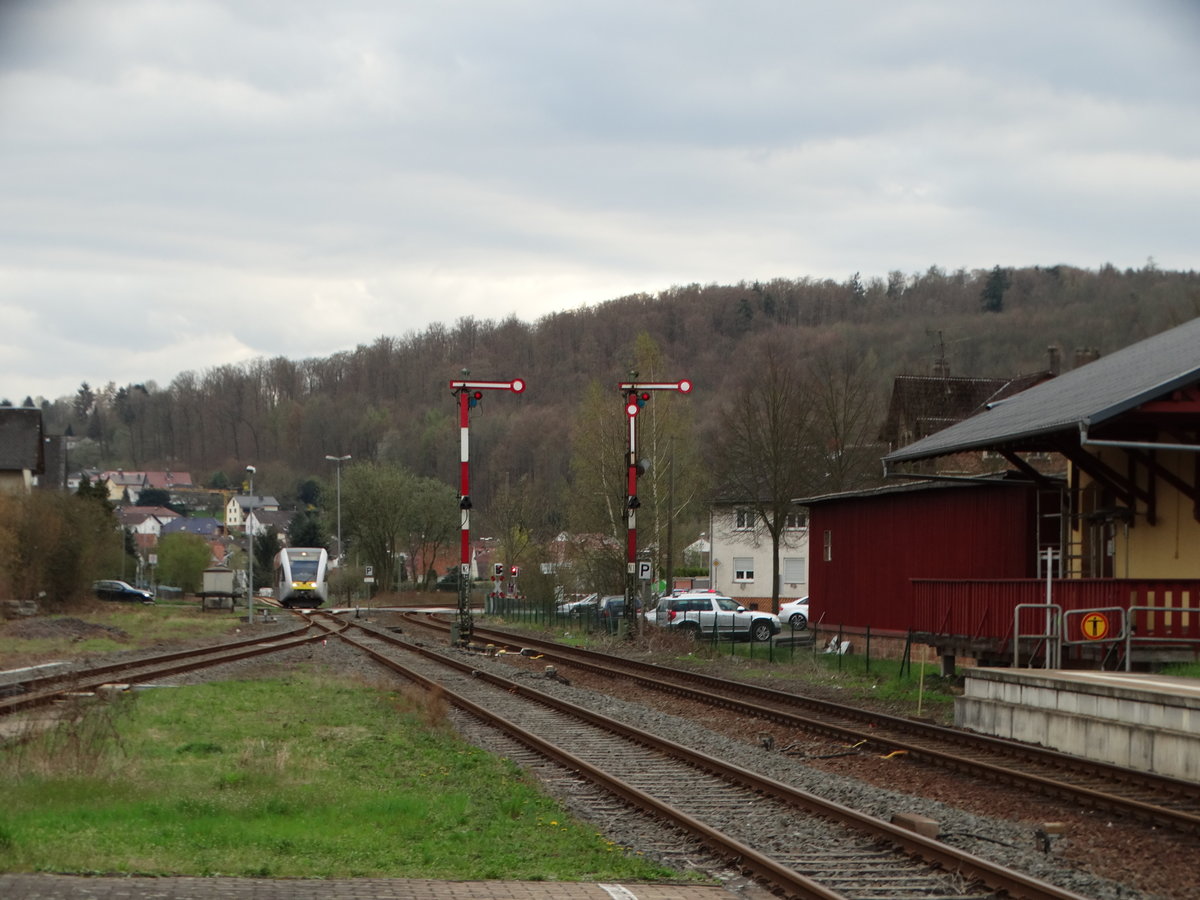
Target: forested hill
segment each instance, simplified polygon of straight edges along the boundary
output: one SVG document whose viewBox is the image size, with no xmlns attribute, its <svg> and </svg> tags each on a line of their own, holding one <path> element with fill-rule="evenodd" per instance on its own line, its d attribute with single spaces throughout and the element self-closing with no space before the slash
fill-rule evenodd
<svg viewBox="0 0 1200 900">
<path fill-rule="evenodd" d="M 256 464 L 262 489 L 287 498 L 301 479 L 332 476 L 326 454 L 398 461 L 422 474 L 456 485 L 459 455 L 456 407 L 447 383 L 467 368 L 477 380 L 525 379 L 525 394 L 488 396 L 472 419 L 472 474 L 482 500 L 500 483 L 520 478 L 546 508 L 570 504 L 572 427 L 592 382 L 612 391 L 612 416 L 623 416 L 616 385 L 629 376 L 638 335 L 649 335 L 662 357 L 655 372 L 641 371 L 641 378 L 690 379 L 696 388 L 687 401 L 697 429 L 718 426 L 721 407 L 736 400 L 735 383 L 754 371 L 763 340 L 784 341 L 800 361 L 815 351 L 836 348 L 868 361 L 881 412 L 894 375 L 927 373 L 941 354 L 954 375 L 1000 376 L 1044 370 L 1048 345 L 1060 345 L 1067 368 L 1076 347 L 1106 353 L 1200 315 L 1200 274 L 1159 270 L 1151 264 L 1139 270 L 1088 270 L 1064 266 L 946 272 L 934 266 L 922 274 L 865 281 L 793 280 L 671 288 L 656 295 L 638 295 L 547 316 L 535 322 L 464 319 L 402 336 L 382 336 L 369 346 L 304 361 L 274 358 L 180 374 L 168 385 L 92 386 L 44 407 L 48 432 L 91 437 L 74 455 L 70 465 L 185 470 L 204 482 L 219 470 L 236 482 L 247 463 Z"/>
</svg>

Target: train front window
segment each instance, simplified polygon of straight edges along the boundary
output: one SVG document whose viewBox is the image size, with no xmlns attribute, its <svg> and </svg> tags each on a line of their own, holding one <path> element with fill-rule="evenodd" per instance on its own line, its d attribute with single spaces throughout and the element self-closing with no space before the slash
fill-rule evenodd
<svg viewBox="0 0 1200 900">
<path fill-rule="evenodd" d="M 294 581 L 315 581 L 317 577 L 319 563 L 315 560 L 292 560 L 291 565 L 292 577 Z"/>
</svg>

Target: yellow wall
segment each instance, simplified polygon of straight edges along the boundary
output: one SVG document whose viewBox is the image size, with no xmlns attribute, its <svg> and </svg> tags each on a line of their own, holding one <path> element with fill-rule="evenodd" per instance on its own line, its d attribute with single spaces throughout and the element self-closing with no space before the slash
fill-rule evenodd
<svg viewBox="0 0 1200 900">
<path fill-rule="evenodd" d="M 1131 527 L 1117 522 L 1114 545 L 1113 575 L 1118 578 L 1200 578 L 1200 524 L 1194 516 L 1194 503 L 1161 477 L 1154 481 L 1157 497 L 1156 522 L 1152 526 L 1146 519 L 1144 506 L 1140 502 Z M 1159 464 L 1190 485 L 1195 477 L 1195 454 L 1173 451 L 1158 451 Z M 1128 471 L 1125 453 L 1117 448 L 1103 448 L 1098 455 L 1110 468 L 1123 473 Z M 1138 468 L 1142 486 L 1146 486 L 1145 471 Z M 1085 475 L 1080 484 L 1088 484 Z"/>
<path fill-rule="evenodd" d="M 29 493 L 32 488 L 32 479 L 30 473 L 26 470 L 8 470 L 0 472 L 0 491 L 11 493 Z"/>
</svg>

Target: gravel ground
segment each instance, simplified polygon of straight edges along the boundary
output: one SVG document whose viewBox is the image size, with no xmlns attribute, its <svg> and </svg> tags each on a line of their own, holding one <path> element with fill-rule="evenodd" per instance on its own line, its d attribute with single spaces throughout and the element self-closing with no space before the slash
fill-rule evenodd
<svg viewBox="0 0 1200 900">
<path fill-rule="evenodd" d="M 1156 833 L 996 786 L 986 786 L 897 758 L 885 761 L 809 736 L 751 724 L 735 713 L 701 707 L 574 671 L 560 671 L 571 683 L 546 678 L 542 664 L 513 655 L 492 659 L 471 653 L 477 667 L 485 666 L 583 705 L 822 796 L 886 819 L 898 812 L 916 812 L 939 821 L 942 840 L 1086 896 L 1105 900 L 1200 897 L 1199 842 Z M 269 676 L 294 665 L 324 665 L 342 674 L 359 674 L 371 684 L 379 680 L 379 668 L 335 638 L 281 654 L 208 669 L 172 679 L 172 683 Z M 605 804 L 594 823 L 627 846 L 636 846 L 637 826 L 624 813 L 613 819 Z M 1047 852 L 1035 835 L 1038 825 L 1051 821 L 1066 823 L 1066 835 L 1053 839 Z M 563 799 L 581 819 L 598 814 L 586 791 Z M 465 736 L 488 749 L 507 753 L 502 741 L 464 723 Z M 803 681 L 789 686 L 772 680 L 772 686 L 820 696 L 821 689 Z M 737 886 L 735 875 L 715 871 L 710 873 Z M 264 634 L 284 628 L 258 625 Z M 429 638 L 426 645 L 439 648 L 439 639 Z M 767 734 L 774 749 L 762 746 Z M 741 884 L 750 897 L 754 889 Z"/>
<path fill-rule="evenodd" d="M 886 759 L 773 725 L 765 727 L 734 712 L 696 704 L 576 670 L 559 672 L 571 681 L 570 687 L 542 678 L 543 664 L 517 655 L 503 655 L 496 664 L 526 673 L 521 677 L 557 693 L 579 692 L 571 700 L 689 745 L 740 763 L 770 776 L 885 819 L 898 812 L 916 812 L 939 821 L 942 840 L 1090 897 L 1200 897 L 1200 841 L 1132 824 L 997 785 L 986 785 L 897 757 Z M 771 687 L 836 700 L 845 700 L 838 687 L 772 677 Z M 1066 834 L 1051 838 L 1048 853 L 1036 831 L 1047 822 L 1063 822 Z M 731 677 L 746 677 L 746 665 L 732 660 Z M 762 738 L 768 735 L 774 750 L 764 749 Z M 882 711 L 895 714 L 895 708 L 880 703 Z"/>
<path fill-rule="evenodd" d="M 1051 859 L 1136 888 L 1133 896 L 1200 897 L 1200 872 L 1195 864 L 1200 852 L 1200 841 L 1152 829 L 1000 785 L 990 785 L 911 761 L 903 756 L 889 758 L 851 748 L 773 724 L 764 726 L 732 712 L 629 686 L 607 682 L 586 673 L 570 671 L 571 684 L 600 691 L 695 722 L 738 743 L 760 745 L 766 735 L 775 750 L 763 755 L 781 757 L 807 769 L 886 789 L 884 796 L 918 797 L 1005 824 L 1005 829 L 969 830 L 936 813 L 922 812 L 940 821 L 943 840 L 989 857 L 977 843 L 999 840 L 1042 853 L 1038 830 L 1050 822 L 1064 823 L 1065 835 L 1051 838 Z M 820 697 L 821 688 L 800 680 L 787 685 L 773 680 L 772 687 Z M 897 811 L 921 811 L 904 805 L 888 807 L 861 807 L 885 819 Z M 534 664 L 507 657 L 509 664 L 533 669 Z M 976 843 L 959 835 L 965 832 L 980 835 Z M 834 692 L 824 699 L 838 699 Z"/>
</svg>

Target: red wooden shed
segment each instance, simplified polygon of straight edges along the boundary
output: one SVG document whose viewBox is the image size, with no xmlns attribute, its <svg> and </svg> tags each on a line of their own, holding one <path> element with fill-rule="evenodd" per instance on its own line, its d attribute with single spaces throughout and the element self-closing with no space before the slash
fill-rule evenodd
<svg viewBox="0 0 1200 900">
<path fill-rule="evenodd" d="M 824 630 L 845 626 L 847 631 L 902 635 L 917 627 L 914 608 L 913 579 L 1004 579 L 1037 577 L 1039 543 L 1059 544 L 1058 491 L 1038 488 L 1027 481 L 996 479 L 924 482 L 800 500 L 810 511 L 810 566 L 811 620 Z"/>
</svg>

